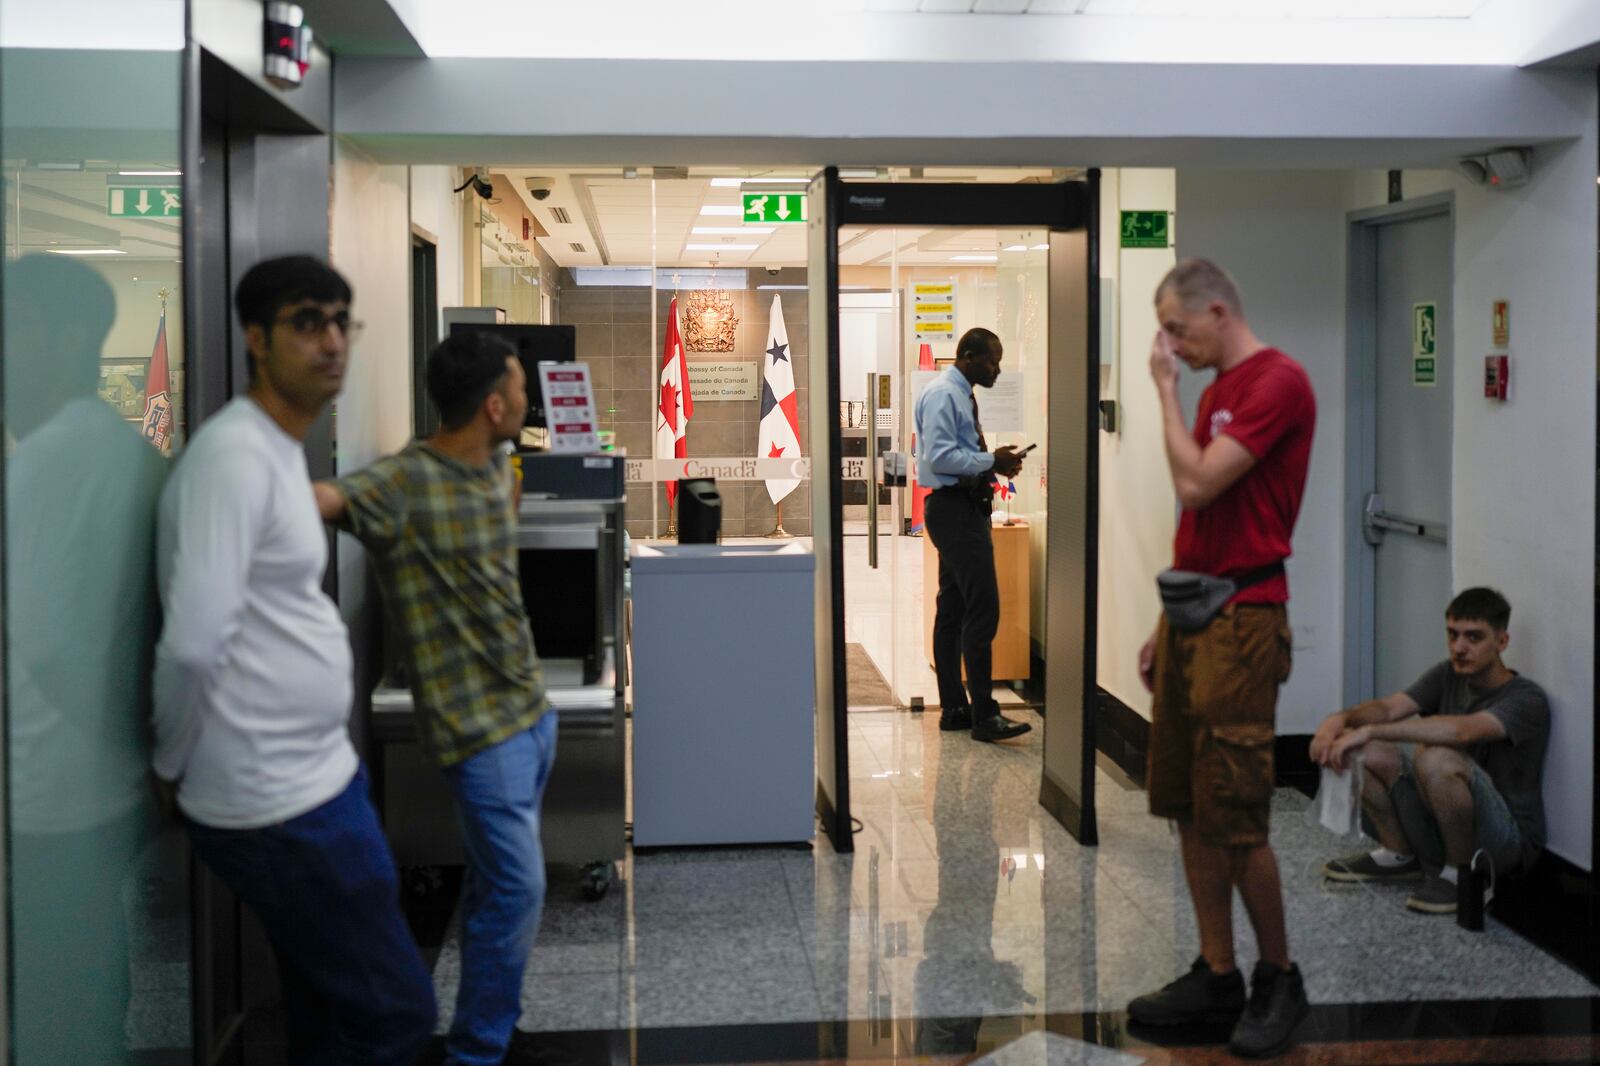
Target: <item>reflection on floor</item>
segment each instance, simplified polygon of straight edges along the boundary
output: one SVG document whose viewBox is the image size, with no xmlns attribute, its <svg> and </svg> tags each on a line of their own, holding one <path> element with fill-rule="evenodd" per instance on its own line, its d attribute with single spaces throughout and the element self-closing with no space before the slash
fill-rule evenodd
<svg viewBox="0 0 1600 1066">
<path fill-rule="evenodd" d="M 849 742 L 855 815 L 863 822 L 852 854 L 838 855 L 823 837 L 811 848 L 670 850 L 632 856 L 611 896 L 591 905 L 558 885 L 551 896 L 524 990 L 522 1030 L 556 1032 L 627 1030 L 702 1056 L 616 1059 L 679 1062 L 844 1061 L 946 1051 L 983 1052 L 1040 1030 L 1128 1048 L 1138 1044 L 1119 1013 L 1130 997 L 1176 975 L 1195 956 L 1197 940 L 1171 830 L 1144 812 L 1144 794 L 1102 772 L 1099 785 L 1101 847 L 1081 848 L 1038 806 L 1042 729 L 1004 747 L 938 732 L 935 717 L 886 712 L 851 715 Z M 1498 1018 L 1497 1035 L 1584 1036 L 1595 985 L 1493 921 L 1480 935 L 1403 910 L 1403 890 L 1326 887 L 1319 863 L 1350 846 L 1304 821 L 1305 798 L 1283 790 L 1277 797 L 1273 836 L 1283 867 L 1292 946 L 1318 1011 L 1304 1032 L 1307 1042 L 1476 1035 Z M 445 1029 L 451 1012 L 458 962 L 452 934 L 435 966 Z M 764 1037 L 731 1059 L 712 1046 L 737 1032 L 791 1041 L 770 1050 Z M 1037 1054 L 997 1062 L 1080 1062 L 1041 1044 Z M 1242 911 L 1237 917 L 1242 965 L 1255 960 Z M 1494 1061 L 1534 1061 L 1507 1044 Z M 1162 1051 L 1147 1061 L 1211 1061 Z M 1447 1061 L 1490 1061 L 1458 1048 Z M 1549 1046 L 1541 1054 L 1562 1059 L 1572 1048 Z M 1552 997 L 1566 1003 L 1528 1006 L 1530 997 Z M 1217 1034 L 1177 1034 L 1199 1045 Z"/>
<path fill-rule="evenodd" d="M 923 614 L 923 563 L 924 541 L 921 537 L 880 535 L 878 567 L 872 568 L 868 561 L 869 539 L 865 536 L 844 537 L 845 583 L 845 623 L 848 642 L 861 644 L 898 697 L 901 707 L 908 706 L 913 697 L 920 697 L 928 707 L 939 704 L 936 678 L 927 658 Z M 996 699 L 1004 706 L 1020 705 L 1023 701 L 1003 683 L 994 688 Z"/>
</svg>

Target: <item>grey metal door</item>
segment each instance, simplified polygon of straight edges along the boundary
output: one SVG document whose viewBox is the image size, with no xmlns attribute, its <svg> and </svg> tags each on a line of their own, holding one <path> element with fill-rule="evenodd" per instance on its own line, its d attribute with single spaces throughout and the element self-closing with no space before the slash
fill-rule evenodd
<svg viewBox="0 0 1600 1066">
<path fill-rule="evenodd" d="M 1376 227 L 1374 247 L 1375 302 L 1372 388 L 1374 437 L 1372 478 L 1362 499 L 1362 535 L 1372 554 L 1372 624 L 1366 639 L 1371 641 L 1372 694 L 1381 695 L 1402 689 L 1443 654 L 1442 613 L 1452 593 L 1451 553 L 1448 530 L 1451 500 L 1453 338 L 1451 329 L 1452 217 L 1446 210 Z"/>
</svg>

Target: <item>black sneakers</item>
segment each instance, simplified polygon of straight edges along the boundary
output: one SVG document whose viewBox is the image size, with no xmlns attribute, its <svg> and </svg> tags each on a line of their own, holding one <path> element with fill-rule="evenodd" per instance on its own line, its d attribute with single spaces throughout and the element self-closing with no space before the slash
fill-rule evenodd
<svg viewBox="0 0 1600 1066">
<path fill-rule="evenodd" d="M 1292 964 L 1287 970 L 1259 960 L 1253 972 L 1249 1002 L 1233 1031 L 1228 1049 L 1237 1056 L 1255 1058 L 1274 1057 L 1290 1046 L 1295 1029 L 1311 1012 L 1298 966 Z"/>
<path fill-rule="evenodd" d="M 1220 976 L 1212 970 L 1202 955 L 1193 964 L 1190 971 L 1157 991 L 1135 998 L 1128 1006 L 1128 1017 L 1139 1024 L 1165 1026 L 1197 1022 L 1234 1023 L 1247 1007 L 1243 977 L 1236 969 Z"/>
</svg>

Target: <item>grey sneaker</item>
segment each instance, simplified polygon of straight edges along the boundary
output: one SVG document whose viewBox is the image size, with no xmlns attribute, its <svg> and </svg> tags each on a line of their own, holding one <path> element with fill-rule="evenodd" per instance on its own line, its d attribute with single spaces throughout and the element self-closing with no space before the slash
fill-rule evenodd
<svg viewBox="0 0 1600 1066">
<path fill-rule="evenodd" d="M 1398 866 L 1387 866 L 1379 864 L 1368 851 L 1331 860 L 1324 864 L 1323 875 L 1329 880 L 1348 883 L 1363 882 L 1404 882 L 1421 880 L 1423 873 L 1420 862 L 1414 857 L 1406 863 Z"/>
<path fill-rule="evenodd" d="M 1229 1042 L 1229 1050 L 1240 1057 L 1259 1058 L 1276 1056 L 1289 1047 L 1295 1030 L 1310 1012 L 1301 974 L 1296 964 L 1282 970 L 1266 961 L 1258 961 L 1253 973 L 1248 1005 L 1236 1024 Z"/>
<path fill-rule="evenodd" d="M 1406 899 L 1406 908 L 1426 914 L 1453 915 L 1457 912 L 1458 894 L 1458 886 L 1438 875 L 1429 875 L 1421 886 Z"/>
</svg>

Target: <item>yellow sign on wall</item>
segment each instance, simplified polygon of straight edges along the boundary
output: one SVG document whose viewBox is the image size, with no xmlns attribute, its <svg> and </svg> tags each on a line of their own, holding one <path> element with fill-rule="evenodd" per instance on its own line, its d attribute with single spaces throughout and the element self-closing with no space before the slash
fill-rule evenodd
<svg viewBox="0 0 1600 1066">
<path fill-rule="evenodd" d="M 955 281 L 939 282 L 915 282 L 912 286 L 913 327 L 914 337 L 916 341 L 953 340 L 956 314 L 957 291 Z"/>
</svg>

